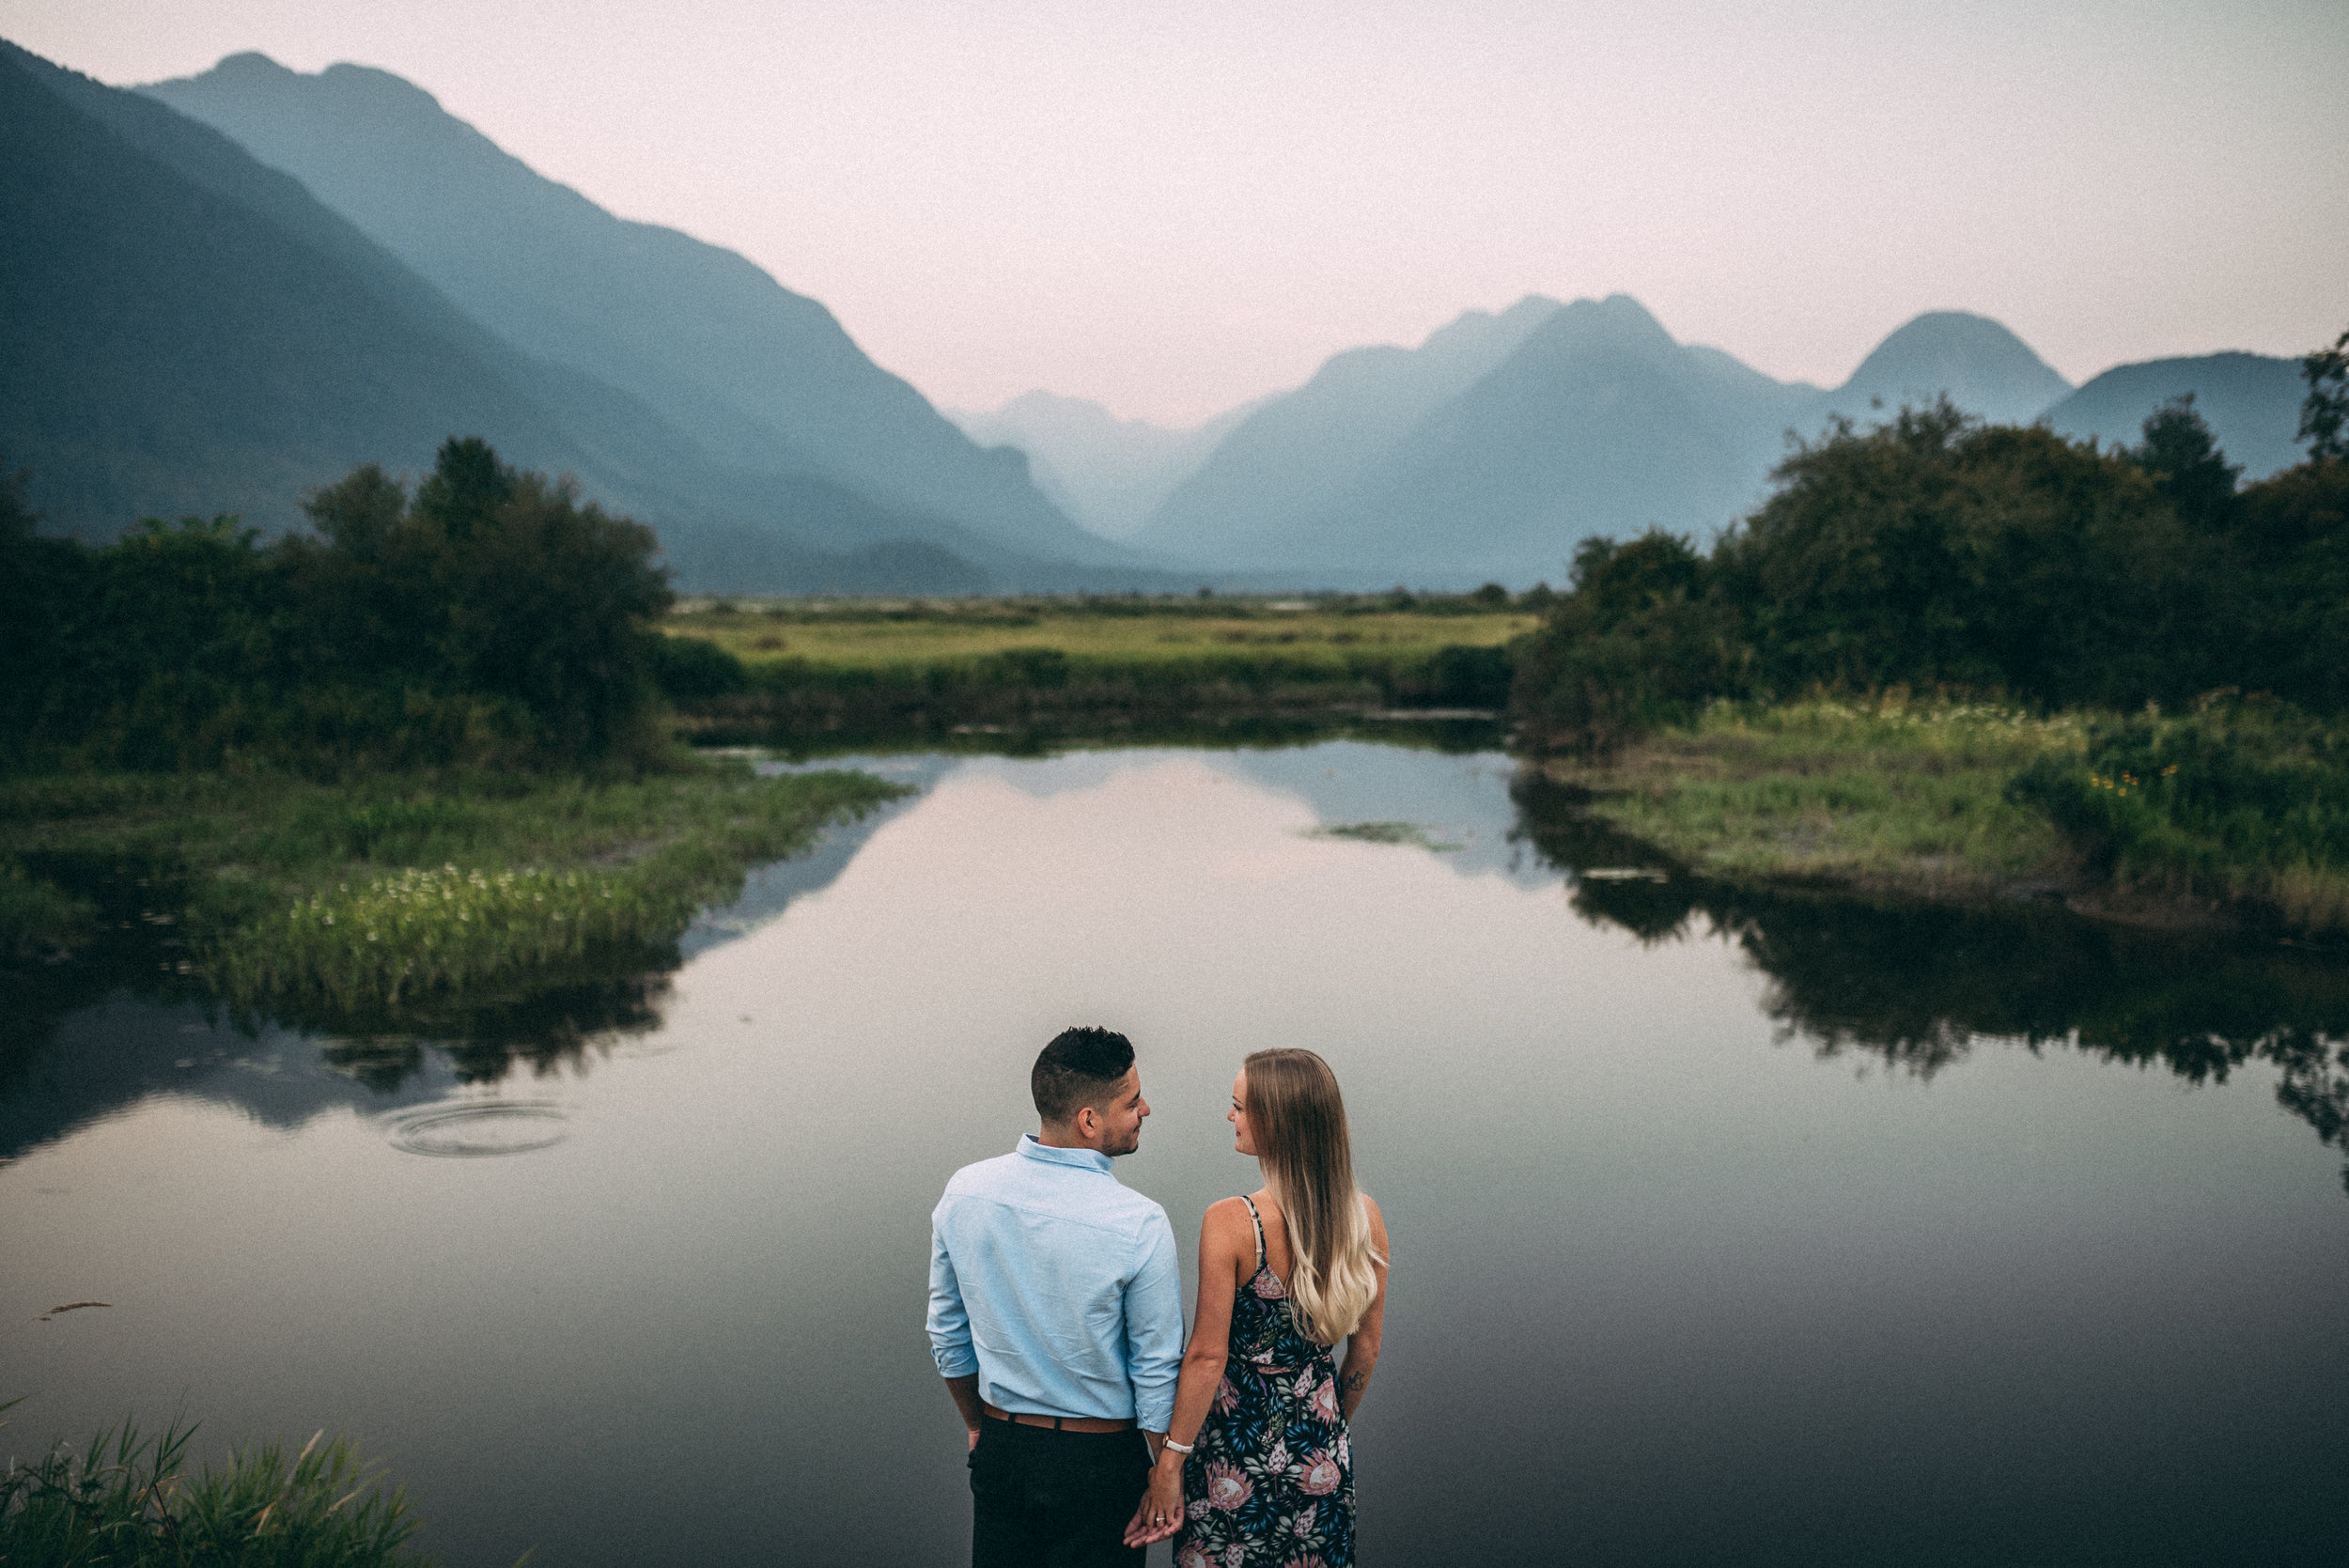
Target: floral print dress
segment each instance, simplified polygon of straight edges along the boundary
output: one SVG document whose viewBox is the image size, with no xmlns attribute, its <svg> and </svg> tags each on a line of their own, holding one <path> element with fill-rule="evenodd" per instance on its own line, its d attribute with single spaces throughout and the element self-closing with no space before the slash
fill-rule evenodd
<svg viewBox="0 0 2349 1568">
<path fill-rule="evenodd" d="M 1184 1470 L 1185 1521 L 1175 1541 L 1174 1568 L 1350 1568 L 1354 1560 L 1355 1502 L 1348 1429 L 1340 1409 L 1332 1351 L 1302 1331 L 1283 1282 L 1267 1265 L 1262 1219 L 1252 1202 L 1245 1197 L 1255 1231 L 1257 1269 L 1235 1295 L 1225 1376 Z"/>
</svg>

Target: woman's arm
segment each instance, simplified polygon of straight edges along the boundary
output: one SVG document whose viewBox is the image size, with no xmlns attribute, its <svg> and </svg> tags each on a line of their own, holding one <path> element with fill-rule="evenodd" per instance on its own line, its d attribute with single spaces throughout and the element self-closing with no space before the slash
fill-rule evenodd
<svg viewBox="0 0 2349 1568">
<path fill-rule="evenodd" d="M 1338 1379 L 1340 1405 L 1345 1418 L 1350 1422 L 1364 1397 L 1379 1356 L 1389 1265 L 1383 1261 L 1374 1263 L 1378 1291 L 1348 1342 Z M 1376 1203 L 1365 1195 L 1362 1201 L 1370 1222 L 1372 1246 L 1378 1260 L 1385 1260 L 1390 1250 L 1382 1216 Z"/>
<path fill-rule="evenodd" d="M 1228 1358 L 1231 1310 L 1242 1265 L 1253 1262 L 1253 1231 L 1238 1200 L 1225 1200 L 1210 1207 L 1203 1219 L 1199 1247 L 1198 1295 L 1190 1338 L 1183 1358 L 1168 1436 L 1179 1443 L 1195 1444 L 1221 1384 Z M 1162 1446 L 1150 1483 L 1125 1537 L 1128 1546 L 1169 1538 L 1179 1528 L 1183 1514 L 1182 1476 L 1185 1456 Z"/>
</svg>

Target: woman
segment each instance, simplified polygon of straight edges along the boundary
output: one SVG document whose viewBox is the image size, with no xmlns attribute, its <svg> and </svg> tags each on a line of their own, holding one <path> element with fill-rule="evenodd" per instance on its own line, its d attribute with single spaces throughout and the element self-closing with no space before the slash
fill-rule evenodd
<svg viewBox="0 0 2349 1568">
<path fill-rule="evenodd" d="M 1266 1186 L 1248 1197 L 1221 1201 L 1206 1212 L 1201 1233 L 1198 1305 L 1168 1436 L 1127 1538 L 1134 1545 L 1176 1534 L 1175 1568 L 1237 1568 L 1302 1562 L 1346 1568 L 1353 1562 L 1354 1500 L 1348 1425 L 1363 1396 L 1377 1359 L 1385 1294 L 1387 1240 L 1379 1210 L 1354 1184 L 1346 1123 L 1336 1079 L 1315 1052 L 1290 1048 L 1253 1053 L 1235 1079 L 1230 1113 L 1237 1153 L 1257 1157 Z M 1333 1360 L 1333 1346 L 1348 1342 L 1342 1371 Z"/>
</svg>

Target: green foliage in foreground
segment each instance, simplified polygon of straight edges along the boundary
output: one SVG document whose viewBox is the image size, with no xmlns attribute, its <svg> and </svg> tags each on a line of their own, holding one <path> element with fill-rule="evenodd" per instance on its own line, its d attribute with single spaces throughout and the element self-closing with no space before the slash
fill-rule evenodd
<svg viewBox="0 0 2349 1568">
<path fill-rule="evenodd" d="M 2096 724 L 2082 757 L 2043 756 L 2015 780 L 2015 798 L 2041 806 L 2092 854 L 2098 867 L 2119 886 L 2182 897 L 2264 906 L 2294 928 L 2349 930 L 2349 723 L 2319 721 L 2280 703 L 2220 700 L 2179 717 L 2150 713 Z"/>
<path fill-rule="evenodd" d="M 427 997 L 510 983 L 610 952 L 672 941 L 700 906 L 730 896 L 746 866 L 799 850 L 824 822 L 891 799 L 899 788 L 863 775 L 832 772 L 757 778 L 742 763 L 679 758 L 669 770 L 632 778 L 525 773 L 408 774 L 327 784 L 288 774 L 67 775 L 0 780 L 0 915 L 13 909 L 20 948 L 72 951 L 82 934 L 80 880 L 131 871 L 152 891 L 142 917 L 176 927 L 184 970 L 239 1000 L 292 999 L 339 1012 L 383 1012 Z"/>
<path fill-rule="evenodd" d="M 14 1568 L 428 1568 L 432 1560 L 406 1545 L 419 1525 L 401 1490 L 390 1487 L 347 1439 L 316 1436 L 291 1458 L 275 1443 L 248 1448 L 220 1466 L 188 1467 L 186 1452 L 194 1430 L 173 1428 L 158 1439 L 142 1437 L 128 1422 L 100 1435 L 80 1452 L 60 1449 L 0 1474 L 0 1562 Z"/>
</svg>

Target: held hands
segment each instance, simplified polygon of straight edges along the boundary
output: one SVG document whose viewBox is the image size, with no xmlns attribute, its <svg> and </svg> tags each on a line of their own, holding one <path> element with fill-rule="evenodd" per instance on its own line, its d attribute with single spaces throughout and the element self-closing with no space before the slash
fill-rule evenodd
<svg viewBox="0 0 2349 1568">
<path fill-rule="evenodd" d="M 1163 1450 L 1152 1471 L 1149 1484 L 1124 1533 L 1124 1543 L 1128 1548 L 1142 1546 L 1170 1538 L 1180 1529 L 1184 1518 L 1184 1500 L 1182 1493 L 1183 1456 Z"/>
</svg>

